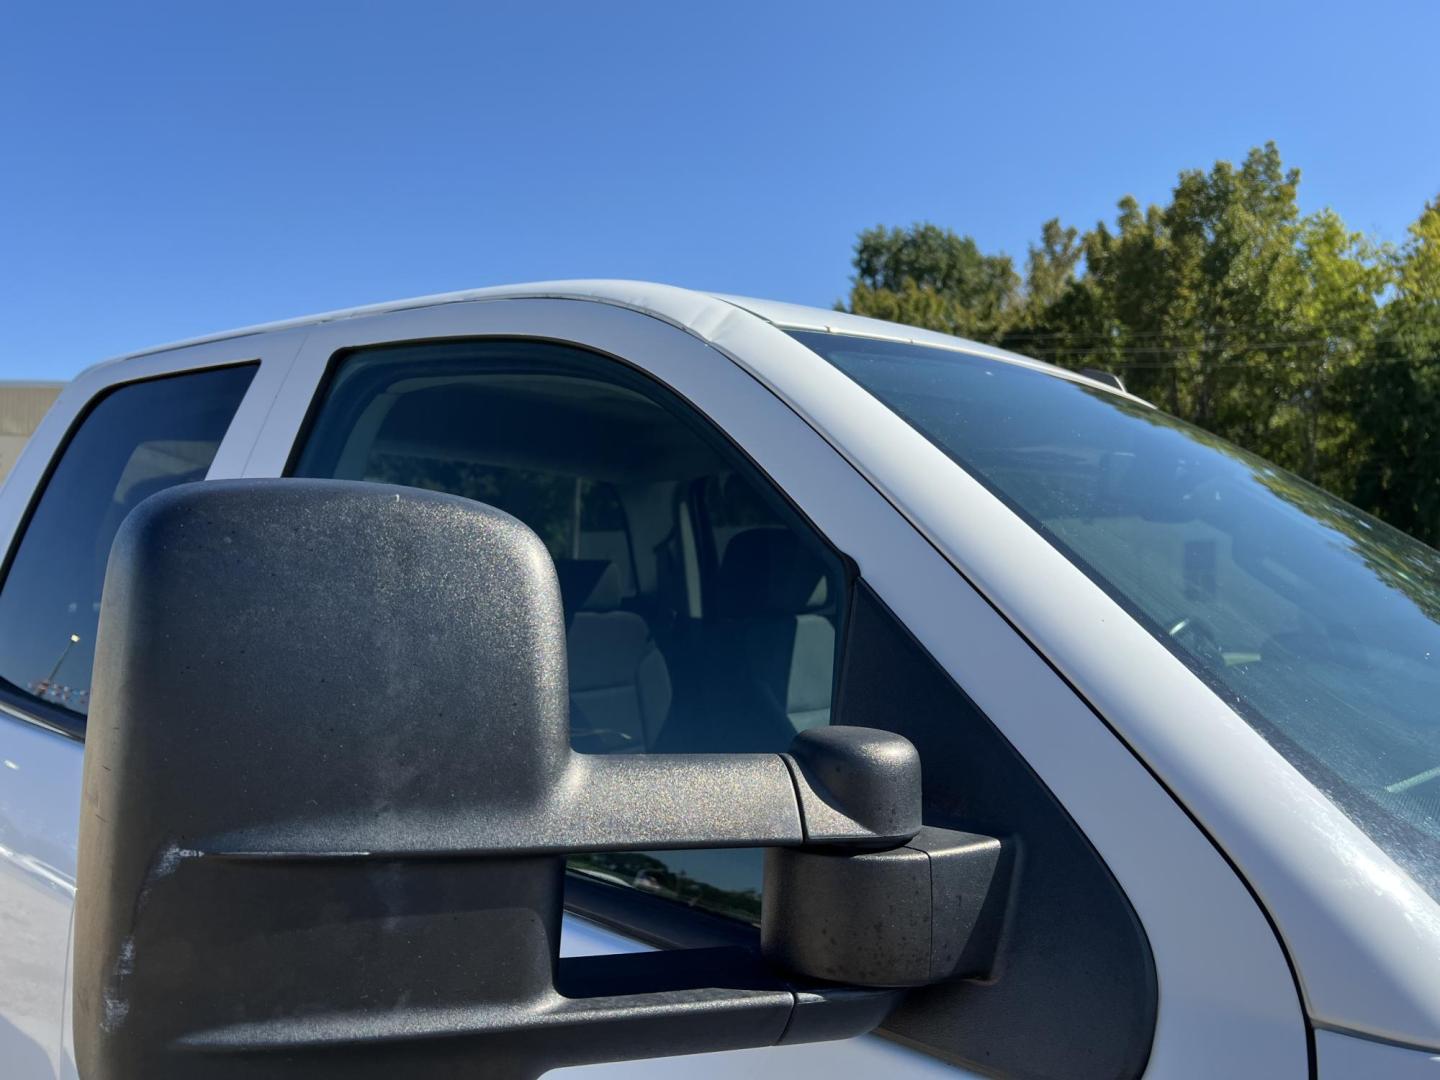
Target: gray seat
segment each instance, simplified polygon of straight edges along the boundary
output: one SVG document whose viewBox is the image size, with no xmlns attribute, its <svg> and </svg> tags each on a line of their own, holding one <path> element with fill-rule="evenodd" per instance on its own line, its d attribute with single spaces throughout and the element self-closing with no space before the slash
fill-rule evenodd
<svg viewBox="0 0 1440 1080">
<path fill-rule="evenodd" d="M 656 748 L 669 752 L 768 752 L 785 750 L 798 731 L 830 723 L 836 628 L 827 612 L 833 608 L 824 563 L 789 529 L 764 527 L 739 532 L 728 542 L 721 561 L 711 617 L 707 622 L 703 675 L 704 699 L 697 708 L 677 713 L 662 733 Z"/>
<path fill-rule="evenodd" d="M 619 569 L 608 560 L 555 560 L 567 617 L 567 641 L 571 711 L 572 745 L 583 752 L 634 753 L 650 749 L 668 718 L 671 701 L 671 686 L 667 664 L 655 644 L 648 625 L 640 615 L 623 609 Z"/>
<path fill-rule="evenodd" d="M 741 643 L 746 677 L 754 681 L 761 696 L 786 717 L 792 732 L 829 724 L 836 636 L 833 620 L 821 611 L 830 607 L 829 586 L 823 562 L 790 529 L 758 528 L 737 534 L 727 545 L 720 569 L 718 607 Z"/>
</svg>

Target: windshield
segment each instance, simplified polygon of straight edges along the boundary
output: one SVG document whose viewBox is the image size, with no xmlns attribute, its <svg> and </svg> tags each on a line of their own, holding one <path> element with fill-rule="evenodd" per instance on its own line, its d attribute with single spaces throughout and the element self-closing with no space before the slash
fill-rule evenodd
<svg viewBox="0 0 1440 1080">
<path fill-rule="evenodd" d="M 795 332 L 795 337 L 877 397 L 1009 505 L 1129 611 L 1336 803 L 1429 892 L 1440 899 L 1440 553 L 1270 464 L 1138 401 L 1019 365 L 955 351 L 825 333 Z"/>
</svg>

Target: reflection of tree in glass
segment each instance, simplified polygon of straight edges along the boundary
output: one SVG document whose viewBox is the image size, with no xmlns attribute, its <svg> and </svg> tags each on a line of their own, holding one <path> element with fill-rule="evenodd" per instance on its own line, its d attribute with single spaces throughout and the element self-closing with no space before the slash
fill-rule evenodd
<svg viewBox="0 0 1440 1080">
<path fill-rule="evenodd" d="M 1351 230 L 1333 209 L 1301 214 L 1298 171 L 1285 167 L 1274 143 L 1254 148 L 1239 162 L 1183 171 L 1165 203 L 1146 206 L 1129 195 L 1118 202 L 1115 219 L 1083 232 L 1051 218 L 1030 250 L 1023 283 L 1005 253 L 982 253 L 971 238 L 931 224 L 864 230 L 854 246 L 852 287 L 843 310 L 990 342 L 1073 369 L 1102 369 L 1121 376 L 1132 391 L 1297 473 L 1428 543 L 1440 543 L 1440 200 L 1428 201 L 1398 247 Z"/>
<path fill-rule="evenodd" d="M 568 869 L 604 881 L 633 888 L 715 914 L 757 925 L 760 919 L 761 901 L 759 892 L 754 888 L 726 890 L 692 878 L 683 871 L 674 871 L 661 859 L 647 853 L 595 853 L 573 856 L 567 861 Z"/>
<path fill-rule="evenodd" d="M 1162 412 L 1086 389 L 1085 392 L 1121 411 L 1159 427 L 1182 431 L 1187 438 L 1218 452 L 1243 466 L 1258 483 L 1320 524 L 1337 533 L 1382 583 L 1408 597 L 1429 620 L 1440 624 L 1440 553 L 1402 532 L 1295 475 L 1285 471 L 1215 435 L 1182 422 Z"/>
<path fill-rule="evenodd" d="M 492 505 L 520 519 L 541 537 L 553 557 L 570 557 L 575 523 L 578 484 L 582 511 L 591 482 L 566 476 L 445 458 L 411 456 L 392 452 L 374 454 L 367 465 L 367 480 L 421 488 L 457 495 Z"/>
<path fill-rule="evenodd" d="M 1253 469 L 1257 480 L 1274 493 L 1299 509 L 1308 516 L 1343 536 L 1351 548 L 1382 583 L 1408 597 L 1431 622 L 1440 623 L 1440 553 L 1358 509 L 1340 501 L 1297 477 L 1272 468 Z"/>
</svg>

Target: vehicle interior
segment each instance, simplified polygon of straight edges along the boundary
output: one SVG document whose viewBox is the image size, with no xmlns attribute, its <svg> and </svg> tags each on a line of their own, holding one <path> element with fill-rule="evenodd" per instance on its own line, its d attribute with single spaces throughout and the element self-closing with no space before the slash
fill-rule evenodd
<svg viewBox="0 0 1440 1080">
<path fill-rule="evenodd" d="M 411 358 L 403 349 L 364 354 L 340 369 L 293 472 L 404 485 L 456 494 L 495 506 L 521 519 L 541 537 L 554 559 L 566 616 L 573 746 L 587 753 L 782 752 L 801 729 L 829 723 L 846 576 L 843 564 L 743 457 L 681 403 L 652 385 L 636 386 L 576 370 L 574 351 L 528 342 L 512 357 L 503 345 L 491 344 L 481 362 L 472 348 Z M 591 857 L 586 869 L 661 895 L 682 893 L 729 871 L 744 902 L 722 895 L 705 904 L 751 920 L 758 912 L 758 864 L 747 852 Z M 725 863 L 690 876 L 675 868 L 708 857 Z"/>
</svg>

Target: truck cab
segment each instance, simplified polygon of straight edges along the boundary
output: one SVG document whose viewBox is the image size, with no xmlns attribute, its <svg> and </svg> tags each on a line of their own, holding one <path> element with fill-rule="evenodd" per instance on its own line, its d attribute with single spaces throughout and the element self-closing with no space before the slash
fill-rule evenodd
<svg viewBox="0 0 1440 1080">
<path fill-rule="evenodd" d="M 138 865 L 134 895 L 106 896 L 127 878 L 100 840 L 106 798 L 124 799 L 134 728 L 156 754 L 189 738 L 177 702 L 208 718 L 215 796 L 227 787 L 225 719 L 250 710 L 245 687 L 199 702 L 181 670 L 140 696 L 118 626 L 139 626 L 141 525 L 196 488 L 280 515 L 269 490 L 421 492 L 490 506 L 522 524 L 554 589 L 553 640 L 575 777 L 622 776 L 626 813 L 584 842 L 528 840 L 524 852 L 566 857 L 557 979 L 596 956 L 745 955 L 792 975 L 822 952 L 836 975 L 813 993 L 820 1033 L 798 1042 L 800 1006 L 777 1028 L 680 1037 L 678 1019 L 623 1047 L 579 1022 L 532 1066 L 595 1074 L 1003 1076 L 1418 1076 L 1440 1056 L 1440 555 L 1272 466 L 1162 413 L 1113 384 L 957 338 L 830 311 L 632 282 L 555 282 L 457 293 L 316 316 L 168 346 L 94 366 L 65 388 L 0 491 L 0 919 L 0 1050 L 16 1078 L 141 1075 L 97 1064 L 157 1006 L 137 989 L 149 954 L 76 921 L 76 903 L 114 902 L 137 921 L 176 870 L 214 855 L 179 826 Z M 842 945 L 811 945 L 812 922 L 848 926 L 835 888 L 799 887 L 785 855 L 825 843 L 804 783 L 806 749 L 856 729 L 895 738 L 915 751 L 918 827 L 964 837 L 988 868 L 962 917 L 967 937 L 941 976 L 866 976 L 859 938 L 888 942 L 910 915 L 885 909 Z M 166 632 L 237 675 L 289 632 L 285 716 L 324 728 L 305 745 L 336 768 L 377 748 L 355 742 L 380 663 L 385 693 L 426 713 L 465 669 L 438 637 L 416 653 L 394 652 L 398 624 L 368 627 L 369 672 L 309 648 L 333 627 L 358 634 L 372 600 L 336 589 L 300 602 L 245 653 L 246 577 L 214 582 L 237 616 L 185 624 L 173 591 L 140 639 L 163 650 Z M 685 760 L 713 794 L 722 762 L 790 761 L 806 832 L 721 827 L 763 782 L 713 812 L 714 828 L 672 806 L 691 789 L 647 767 Z M 423 976 L 412 993 L 351 1008 L 394 1074 L 451 1076 L 398 1032 L 425 1017 Z M 373 821 L 399 820 L 442 766 L 397 736 Z M 244 1034 L 234 1024 L 187 1061 L 192 1075 L 272 1075 L 266 1062 L 216 1048 Z M 868 824 L 842 837 L 854 859 L 919 841 Z M 396 588 L 437 571 L 395 540 Z M 457 1061 L 485 1075 L 488 1060 L 447 1027 Z M 606 822 L 614 806 L 581 802 L 560 817 Z M 329 789 L 323 772 L 292 775 L 279 799 L 313 779 L 317 804 Z M 838 986 L 875 1011 L 841 1023 Z M 282 1011 L 255 988 L 235 1016 Z M 480 730 L 441 757 L 495 750 Z M 383 954 L 351 957 L 361 984 Z M 412 855 L 475 856 L 474 842 Z M 234 934 L 261 954 L 262 923 Z M 460 716 L 435 738 L 468 738 Z M 941 895 L 924 933 L 941 934 Z M 111 740 L 87 766 L 86 740 Z"/>
</svg>

